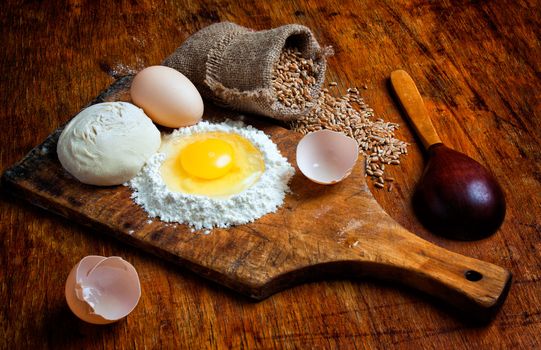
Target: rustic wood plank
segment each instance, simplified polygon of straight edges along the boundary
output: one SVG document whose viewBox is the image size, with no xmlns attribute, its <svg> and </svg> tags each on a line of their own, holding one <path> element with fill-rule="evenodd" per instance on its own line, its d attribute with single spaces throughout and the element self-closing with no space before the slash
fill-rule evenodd
<svg viewBox="0 0 541 350">
<path fill-rule="evenodd" d="M 0 54 L 0 90 L 4 101 L 0 114 L 4 129 L 0 154 L 2 171 L 14 164 L 118 77 L 151 64 L 157 64 L 193 31 L 218 20 L 229 20 L 259 29 L 295 22 L 311 26 L 321 43 L 334 45 L 337 53 L 330 61 L 328 79 L 342 82 L 341 89 L 357 85 L 378 116 L 401 124 L 400 136 L 413 144 L 401 165 L 388 171 L 398 181 L 392 193 L 371 190 L 381 206 L 398 222 L 423 238 L 451 250 L 506 267 L 514 273 L 514 284 L 503 308 L 491 325 L 476 327 L 450 314 L 448 308 L 414 291 L 367 279 L 326 281 L 300 285 L 256 304 L 190 273 L 100 234 L 29 206 L 4 194 L 0 200 L 1 260 L 0 281 L 2 348 L 52 347 L 183 348 L 421 348 L 537 348 L 540 343 L 541 238 L 539 220 L 541 204 L 540 117 L 541 66 L 539 2 L 534 0 L 458 1 L 412 1 L 312 2 L 287 1 L 244 3 L 220 1 L 160 3 L 146 0 L 135 2 L 2 2 L 0 16 L 4 49 Z M 389 73 L 396 69 L 405 69 L 415 78 L 442 141 L 483 163 L 496 175 L 507 195 L 508 213 L 501 230 L 489 239 L 468 243 L 445 240 L 424 230 L 412 214 L 409 198 L 423 167 L 423 154 L 391 98 L 387 84 Z M 66 307 L 61 289 L 70 267 L 87 254 L 120 255 L 136 265 L 144 288 L 140 306 L 124 321 L 103 329 L 77 322 Z"/>
</svg>

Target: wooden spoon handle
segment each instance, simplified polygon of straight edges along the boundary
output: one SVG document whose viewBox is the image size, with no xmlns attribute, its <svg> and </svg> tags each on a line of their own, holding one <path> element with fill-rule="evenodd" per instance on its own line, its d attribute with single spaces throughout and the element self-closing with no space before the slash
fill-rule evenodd
<svg viewBox="0 0 541 350">
<path fill-rule="evenodd" d="M 385 238 L 378 242 L 377 237 L 372 246 L 380 246 L 375 258 L 368 258 L 374 262 L 368 263 L 366 254 L 362 254 L 364 261 L 361 265 L 371 275 L 399 281 L 443 300 L 457 307 L 467 314 L 473 317 L 484 320 L 490 318 L 498 309 L 505 299 L 511 283 L 511 273 L 505 269 L 496 265 L 452 252 L 424 240 L 401 227 L 393 227 L 381 232 Z M 379 245 L 384 241 L 393 242 Z"/>
<path fill-rule="evenodd" d="M 406 112 L 407 116 L 426 149 L 435 144 L 442 142 L 437 133 L 429 117 L 421 96 L 411 76 L 405 70 L 396 70 L 391 73 L 391 83 L 401 104 Z"/>
</svg>

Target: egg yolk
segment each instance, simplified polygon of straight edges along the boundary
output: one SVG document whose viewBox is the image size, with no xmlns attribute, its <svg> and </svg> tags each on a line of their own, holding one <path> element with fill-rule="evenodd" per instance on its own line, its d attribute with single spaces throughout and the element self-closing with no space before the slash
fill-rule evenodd
<svg viewBox="0 0 541 350">
<path fill-rule="evenodd" d="M 247 139 L 240 135 L 234 133 L 214 132 L 203 132 L 185 136 L 177 136 L 163 137 L 159 152 L 166 154 L 160 170 L 160 174 L 165 184 L 170 191 L 217 198 L 228 198 L 247 189 L 257 182 L 265 170 L 265 163 L 261 151 Z"/>
<path fill-rule="evenodd" d="M 201 141 L 197 141 L 190 144 L 183 149 L 180 156 L 180 162 L 185 171 L 192 176 L 209 180 L 218 178 L 223 176 L 229 172 L 233 165 L 233 148 L 228 142 L 214 138 L 210 138 Z"/>
</svg>

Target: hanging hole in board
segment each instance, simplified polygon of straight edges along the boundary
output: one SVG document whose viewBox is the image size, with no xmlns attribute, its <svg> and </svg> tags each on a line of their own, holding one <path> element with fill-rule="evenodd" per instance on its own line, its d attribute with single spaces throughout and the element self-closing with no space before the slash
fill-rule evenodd
<svg viewBox="0 0 541 350">
<path fill-rule="evenodd" d="M 464 273 L 465 278 L 469 281 L 476 282 L 482 279 L 483 277 L 484 276 L 480 273 L 474 270 L 469 270 Z"/>
</svg>

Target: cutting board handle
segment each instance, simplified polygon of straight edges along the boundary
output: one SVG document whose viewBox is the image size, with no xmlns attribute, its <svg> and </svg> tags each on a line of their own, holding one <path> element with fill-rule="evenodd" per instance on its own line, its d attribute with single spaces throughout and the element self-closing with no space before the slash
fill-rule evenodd
<svg viewBox="0 0 541 350">
<path fill-rule="evenodd" d="M 459 308 L 467 314 L 480 319 L 490 318 L 506 298 L 510 285 L 512 276 L 510 272 L 499 266 L 452 252 L 424 240 L 396 224 L 373 241 L 368 243 L 372 252 L 376 251 L 376 255 L 367 259 L 367 254 L 361 254 L 364 263 L 363 268 L 371 275 L 399 281 L 441 299 Z M 363 243 L 357 245 L 362 247 Z"/>
</svg>

